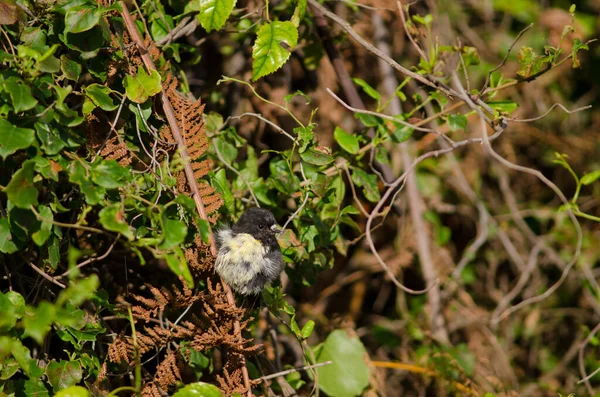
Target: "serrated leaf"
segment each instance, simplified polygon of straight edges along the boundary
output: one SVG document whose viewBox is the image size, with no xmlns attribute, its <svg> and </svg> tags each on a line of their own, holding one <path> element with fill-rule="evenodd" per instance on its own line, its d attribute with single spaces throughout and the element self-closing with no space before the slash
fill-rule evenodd
<svg viewBox="0 0 600 397">
<path fill-rule="evenodd" d="M 284 48 L 280 43 L 285 43 L 292 49 L 296 46 L 298 38 L 298 33 L 297 29 L 292 22 L 286 21 L 273 21 L 273 22 L 265 24 L 257 31 L 257 38 L 252 50 L 253 66 L 252 80 L 255 81 L 261 77 L 272 73 L 279 69 L 290 58 L 290 51 Z"/>
<path fill-rule="evenodd" d="M 222 28 L 229 17 L 236 4 L 236 0 L 200 0 L 200 12 L 197 17 L 202 27 L 208 32 L 215 30 L 219 30 Z"/>
<path fill-rule="evenodd" d="M 580 180 L 581 184 L 585 185 L 589 185 L 595 182 L 596 180 L 600 179 L 600 170 L 596 170 L 594 171 L 586 174 L 582 176 Z"/>
<path fill-rule="evenodd" d="M 38 205 L 38 191 L 34 185 L 33 181 L 34 173 L 35 161 L 31 160 L 26 160 L 22 165 L 20 169 L 14 174 L 9 183 L 4 190 L 7 195 L 9 200 L 16 206 L 20 208 L 30 208 L 31 205 Z"/>
<path fill-rule="evenodd" d="M 100 23 L 101 12 L 97 7 L 89 5 L 83 5 L 70 8 L 65 15 L 65 26 L 64 33 L 79 33 L 87 31 Z"/>
<path fill-rule="evenodd" d="M 136 103 L 144 103 L 148 98 L 162 91 L 160 74 L 155 70 L 151 70 L 149 75 L 142 66 L 138 67 L 138 72 L 136 76 L 127 75 L 124 80 L 124 85 L 127 98 Z"/>
<path fill-rule="evenodd" d="M 0 156 L 4 159 L 18 150 L 28 148 L 34 142 L 35 134 L 33 129 L 24 128 L 20 128 L 13 125 L 6 119 L 0 118 Z"/>
<path fill-rule="evenodd" d="M 120 203 L 116 203 L 103 208 L 99 213 L 99 220 L 102 225 L 105 229 L 110 231 L 117 232 L 125 236 L 130 240 L 133 240 L 134 237 L 132 229 L 126 221 L 124 216 L 123 209 Z"/>
<path fill-rule="evenodd" d="M 358 140 L 355 136 L 345 131 L 339 127 L 336 127 L 334 131 L 334 137 L 337 143 L 346 151 L 351 154 L 357 154 L 360 148 Z"/>
<path fill-rule="evenodd" d="M 8 92 L 11 98 L 14 112 L 19 113 L 32 109 L 39 102 L 32 96 L 30 87 L 20 79 L 14 76 L 8 78 L 4 83 L 4 88 L 6 92 Z"/>
</svg>

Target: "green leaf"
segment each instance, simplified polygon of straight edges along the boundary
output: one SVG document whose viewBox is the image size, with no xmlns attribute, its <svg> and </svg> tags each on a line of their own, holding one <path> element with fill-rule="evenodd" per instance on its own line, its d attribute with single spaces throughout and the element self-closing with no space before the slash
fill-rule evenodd
<svg viewBox="0 0 600 397">
<path fill-rule="evenodd" d="M 310 104 L 311 100 L 311 98 L 307 95 L 302 92 L 303 91 L 297 90 L 296 92 L 284 96 L 284 101 L 289 104 L 294 97 L 300 96 L 304 98 L 306 102 L 305 101 L 305 105 L 306 105 Z M 301 1 L 303 0 L 299 0 Z"/>
<path fill-rule="evenodd" d="M 28 397 L 30 396 L 37 397 L 41 397 L 50 396 L 50 395 L 46 387 L 42 381 L 38 379 L 32 379 L 24 381 L 24 395 Z"/>
<path fill-rule="evenodd" d="M 163 239 L 159 247 L 161 249 L 169 250 L 179 245 L 184 241 L 188 231 L 187 225 L 183 221 L 179 220 L 171 219 L 163 219 Z"/>
<path fill-rule="evenodd" d="M 600 178 L 600 170 L 596 170 L 594 171 L 586 174 L 582 176 L 580 180 L 581 184 L 585 185 L 589 185 L 593 183 Z"/>
<path fill-rule="evenodd" d="M 376 116 L 374 116 L 369 114 L 359 113 L 355 113 L 355 118 L 359 119 L 366 127 L 375 127 L 383 123 L 382 119 Z"/>
<path fill-rule="evenodd" d="M 11 180 L 4 190 L 7 195 L 9 200 L 16 206 L 20 208 L 30 208 L 31 205 L 38 205 L 38 191 L 34 185 L 33 181 L 35 162 L 34 160 L 28 160 L 23 163 L 21 168 L 14 174 Z"/>
<path fill-rule="evenodd" d="M 221 136 L 216 138 L 216 145 L 219 152 L 223 158 L 224 161 L 229 164 L 232 164 L 237 157 L 238 151 L 234 145 L 228 142 Z"/>
<path fill-rule="evenodd" d="M 451 131 L 456 131 L 461 130 L 466 131 L 467 123 L 467 117 L 461 114 L 449 114 L 447 118 L 449 129 L 450 127 Z"/>
<path fill-rule="evenodd" d="M 115 189 L 125 185 L 131 175 L 130 170 L 122 166 L 116 160 L 106 160 L 95 163 L 91 170 L 90 177 L 94 183 L 106 189 Z"/>
<path fill-rule="evenodd" d="M 14 242 L 12 241 L 13 239 L 11 232 L 8 218 L 0 218 L 0 252 L 7 254 L 15 253 L 18 249 Z M 1 319 L 0 322 L 1 325 Z"/>
<path fill-rule="evenodd" d="M 81 73 L 82 69 L 81 65 L 75 61 L 71 60 L 65 55 L 61 55 L 60 60 L 61 63 L 60 68 L 62 72 L 66 78 L 77 82 Z"/>
<path fill-rule="evenodd" d="M 298 136 L 300 143 L 298 151 L 301 153 L 305 152 L 308 146 L 313 142 L 314 136 L 313 134 L 314 124 L 310 124 L 305 127 L 297 127 L 293 129 L 294 133 Z"/>
<path fill-rule="evenodd" d="M 174 274 L 184 279 L 190 289 L 193 288 L 194 284 L 193 278 L 189 270 L 185 257 L 180 247 L 176 247 L 173 254 L 165 254 L 164 257 L 169 267 Z"/>
<path fill-rule="evenodd" d="M 346 151 L 351 154 L 357 154 L 360 149 L 358 139 L 353 135 L 345 131 L 339 127 L 336 127 L 334 131 L 334 137 L 338 144 Z"/>
<path fill-rule="evenodd" d="M 56 305 L 61 307 L 67 304 L 74 306 L 78 306 L 87 300 L 93 297 L 99 285 L 99 280 L 97 275 L 93 274 L 86 278 L 77 280 L 73 282 L 65 289 L 61 291 L 56 301 Z M 78 256 L 83 253 L 80 251 L 71 250 L 70 253 L 71 256 Z M 74 265 L 70 262 L 70 266 Z"/>
<path fill-rule="evenodd" d="M 145 71 L 144 67 L 139 66 L 137 76 L 132 76 L 128 75 L 125 77 L 124 84 L 127 98 L 136 103 L 144 103 L 148 98 L 157 94 L 162 90 L 160 74 L 156 70 L 152 70 L 150 74 Z"/>
<path fill-rule="evenodd" d="M 86 202 L 91 205 L 96 205 L 103 199 L 106 192 L 104 188 L 98 186 L 91 181 L 90 175 L 84 166 L 81 161 L 73 161 L 69 170 L 69 179 L 70 181 L 79 185 L 82 193 L 84 194 Z"/>
<path fill-rule="evenodd" d="M 323 166 L 328 164 L 334 161 L 334 157 L 329 154 L 323 152 L 314 148 L 310 148 L 299 156 L 305 161 L 312 164 L 319 166 Z"/>
<path fill-rule="evenodd" d="M 220 194 L 229 213 L 233 213 L 235 208 L 234 207 L 234 197 L 227 180 L 227 175 L 225 169 L 222 168 L 214 174 L 210 173 L 211 184 Z"/>
<path fill-rule="evenodd" d="M 391 140 L 396 143 L 401 143 L 406 141 L 411 138 L 414 132 L 414 128 L 411 127 L 403 124 L 397 123 L 395 123 L 396 127 L 394 131 L 391 136 Z"/>
<path fill-rule="evenodd" d="M 129 240 L 133 240 L 134 238 L 133 230 L 125 220 L 123 209 L 120 203 L 116 203 L 103 208 L 99 213 L 99 218 L 100 222 L 105 229 L 110 231 L 117 232 L 123 235 L 129 239 Z"/>
<path fill-rule="evenodd" d="M 202 219 L 198 219 L 197 222 L 198 227 L 202 241 L 208 244 L 210 239 L 210 234 L 211 230 L 210 227 L 210 223 L 206 220 Z"/>
<path fill-rule="evenodd" d="M 33 129 L 24 128 L 20 128 L 13 125 L 6 119 L 0 118 L 0 156 L 4 159 L 18 150 L 28 148 L 34 142 L 35 134 Z"/>
<path fill-rule="evenodd" d="M 207 383 L 201 382 L 195 382 L 187 385 L 177 391 L 172 397 L 223 397 L 222 393 L 219 390 L 216 386 Z"/>
<path fill-rule="evenodd" d="M 49 382 L 55 392 L 75 385 L 80 382 L 83 376 L 83 372 L 81 362 L 77 360 L 75 361 L 69 361 L 61 360 L 57 362 L 53 360 L 48 365 L 45 372 Z"/>
<path fill-rule="evenodd" d="M 377 90 L 372 87 L 365 81 L 359 78 L 352 78 L 352 81 L 356 84 L 361 87 L 366 94 L 379 102 L 382 98 L 380 93 Z"/>
<path fill-rule="evenodd" d="M 306 11 L 307 5 L 307 0 L 298 0 L 298 4 L 291 19 L 291 22 L 295 25 L 293 26 L 298 27 L 303 19 Z"/>
<path fill-rule="evenodd" d="M 298 33 L 297 29 L 292 22 L 286 21 L 273 21 L 273 22 L 265 24 L 258 30 L 256 42 L 253 47 L 252 55 L 253 59 L 253 67 L 252 80 L 255 81 L 261 77 L 272 73 L 279 69 L 286 62 L 290 56 L 290 51 L 284 48 L 280 43 L 285 42 L 292 50 L 297 43 L 298 37 Z"/>
<path fill-rule="evenodd" d="M 83 107 L 83 114 L 86 115 L 90 113 L 94 108 L 99 107 L 106 111 L 110 111 L 115 110 L 118 106 L 112 99 L 109 94 L 113 91 L 111 89 L 105 86 L 98 84 L 91 84 L 85 88 L 86 98 Z"/>
<path fill-rule="evenodd" d="M 215 30 L 219 30 L 222 28 L 229 17 L 236 3 L 236 0 L 199 0 L 200 6 L 200 12 L 197 17 L 202 27 L 208 32 Z"/>
<path fill-rule="evenodd" d="M 53 223 L 53 214 L 50 208 L 46 206 L 38 206 L 38 212 L 41 218 L 41 224 L 40 229 L 32 234 L 31 236 L 36 245 L 41 246 L 45 243 L 50 236 Z"/>
<path fill-rule="evenodd" d="M 87 389 L 81 386 L 71 386 L 54 394 L 54 397 L 89 397 L 90 395 Z"/>
<path fill-rule="evenodd" d="M 206 132 L 211 135 L 215 135 L 223 128 L 224 124 L 223 116 L 218 113 L 214 112 L 209 113 L 204 115 L 204 120 Z"/>
<path fill-rule="evenodd" d="M 319 388 L 324 392 L 331 396 L 342 397 L 351 397 L 361 395 L 363 391 L 369 384 L 369 369 L 365 363 L 365 359 L 367 352 L 361 341 L 355 336 L 351 336 L 342 330 L 334 330 L 327 338 L 321 347 L 316 357 L 316 362 L 321 362 L 332 361 L 333 363 L 316 369 L 319 377 Z"/>
<path fill-rule="evenodd" d="M 509 114 L 511 113 L 518 108 L 519 105 L 513 101 L 509 100 L 498 100 L 496 101 L 491 101 L 487 102 L 488 105 L 501 114 Z"/>
<path fill-rule="evenodd" d="M 0 317 L 0 332 L 12 329 L 16 324 L 18 319 L 19 319 L 23 316 L 25 308 L 25 300 L 18 292 L 10 291 L 4 294 L 0 293 L 0 312 L 3 314 Z M 2 356 L 1 349 L 0 350 L 0 361 Z"/>
<path fill-rule="evenodd" d="M 315 323 L 313 320 L 309 320 L 303 327 L 301 331 L 300 332 L 302 336 L 304 339 L 308 339 L 312 333 L 314 329 Z"/>
<path fill-rule="evenodd" d="M 371 202 L 375 203 L 380 200 L 380 193 L 378 187 L 378 180 L 376 175 L 370 174 L 363 170 L 358 168 L 352 169 L 352 180 L 357 186 L 362 187 L 362 191 L 366 198 Z"/>
<path fill-rule="evenodd" d="M 9 93 L 12 101 L 14 112 L 19 113 L 32 109 L 39 102 L 32 96 L 30 87 L 20 79 L 14 76 L 8 78 L 4 83 L 5 91 Z"/>
<path fill-rule="evenodd" d="M 54 155 L 59 153 L 66 145 L 65 141 L 55 129 L 50 124 L 39 122 L 35 122 L 35 128 L 38 138 L 41 143 L 42 148 L 46 154 L 50 155 Z"/>
<path fill-rule="evenodd" d="M 30 312 L 23 317 L 23 321 L 24 331 L 23 335 L 24 337 L 28 336 L 34 339 L 38 344 L 42 345 L 45 337 L 55 319 L 56 311 L 56 306 L 46 301 L 41 301 L 37 308 L 33 308 Z"/>
<path fill-rule="evenodd" d="M 79 33 L 87 31 L 99 24 L 101 16 L 101 12 L 97 7 L 90 5 L 82 5 L 80 6 L 72 7 L 65 13 L 65 26 L 64 33 Z"/>
</svg>

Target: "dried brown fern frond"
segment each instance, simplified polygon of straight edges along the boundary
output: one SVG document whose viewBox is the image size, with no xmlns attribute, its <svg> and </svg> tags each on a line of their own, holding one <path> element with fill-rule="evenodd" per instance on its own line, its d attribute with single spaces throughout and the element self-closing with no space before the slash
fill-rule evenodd
<svg viewBox="0 0 600 397">
<path fill-rule="evenodd" d="M 133 159 L 133 155 L 127 145 L 122 141 L 120 139 L 118 135 L 115 135 L 109 138 L 104 147 L 100 152 L 101 157 L 107 160 L 111 159 L 116 161 L 123 166 L 127 166 L 131 164 Z"/>
<path fill-rule="evenodd" d="M 195 101 L 183 96 L 177 91 L 178 81 L 171 73 L 168 73 L 164 84 L 165 90 L 177 118 L 177 123 L 183 137 L 194 174 L 209 221 L 214 224 L 219 216 L 217 212 L 223 203 L 222 199 L 215 189 L 206 182 L 202 180 L 212 168 L 212 162 L 203 157 L 210 143 L 205 131 L 203 117 L 204 106 L 199 99 Z M 178 178 L 177 188 L 181 192 L 187 192 L 188 188 L 186 178 Z M 160 131 L 162 139 L 172 143 L 172 132 L 168 129 L 162 128 Z"/>
<path fill-rule="evenodd" d="M 126 340 L 124 333 L 121 333 L 110 345 L 108 351 L 108 357 L 110 362 L 117 363 L 125 362 L 129 363 L 132 356 L 133 358 L 134 349 L 131 343 Z"/>
<path fill-rule="evenodd" d="M 166 356 L 162 362 L 158 365 L 154 381 L 160 385 L 163 390 L 167 390 L 170 386 L 174 386 L 178 380 L 181 380 L 181 374 L 179 368 L 177 364 L 177 353 L 174 351 L 170 351 Z"/>
</svg>

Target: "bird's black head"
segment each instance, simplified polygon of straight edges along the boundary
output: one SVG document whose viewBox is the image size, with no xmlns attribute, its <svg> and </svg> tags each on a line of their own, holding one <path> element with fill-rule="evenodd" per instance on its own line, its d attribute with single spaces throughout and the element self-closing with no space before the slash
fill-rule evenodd
<svg viewBox="0 0 600 397">
<path fill-rule="evenodd" d="M 270 211 L 260 208 L 248 208 L 239 219 L 238 222 L 233 225 L 232 230 L 234 234 L 242 233 L 246 233 L 261 241 L 268 246 L 278 243 L 275 236 L 278 231 L 278 226 L 274 216 Z"/>
</svg>

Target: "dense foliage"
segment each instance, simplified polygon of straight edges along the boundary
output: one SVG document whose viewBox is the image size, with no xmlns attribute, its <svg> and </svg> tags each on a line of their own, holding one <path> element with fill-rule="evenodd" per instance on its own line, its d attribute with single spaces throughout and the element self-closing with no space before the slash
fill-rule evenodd
<svg viewBox="0 0 600 397">
<path fill-rule="evenodd" d="M 0 395 L 207 395 L 327 394 L 331 396 L 380 395 L 520 395 L 593 394 L 600 380 L 594 372 L 600 364 L 590 345 L 597 345 L 600 248 L 595 244 L 600 232 L 600 120 L 588 106 L 597 102 L 598 77 L 590 73 L 599 58 L 592 39 L 597 30 L 594 5 L 541 7 L 529 0 L 471 3 L 425 1 L 409 6 L 390 1 L 361 4 L 353 2 L 196 0 L 185 1 L 0 0 Z M 215 229 L 232 222 L 249 206 L 269 208 L 285 229 L 279 240 L 287 265 L 283 278 L 255 299 L 237 297 L 214 275 Z"/>
</svg>

